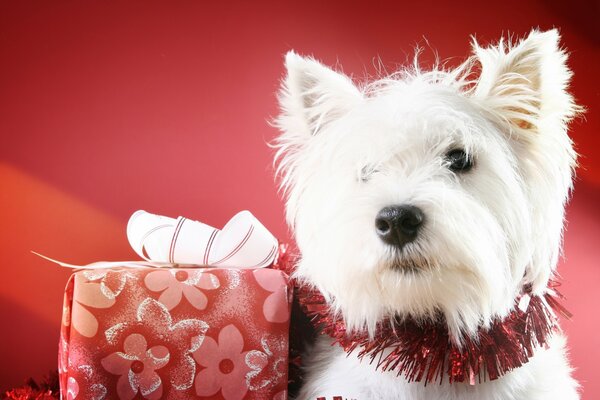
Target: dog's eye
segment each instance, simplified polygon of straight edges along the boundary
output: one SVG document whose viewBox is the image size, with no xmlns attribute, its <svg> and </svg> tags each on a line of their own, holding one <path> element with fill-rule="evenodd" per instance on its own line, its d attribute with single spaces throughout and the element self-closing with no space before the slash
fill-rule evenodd
<svg viewBox="0 0 600 400">
<path fill-rule="evenodd" d="M 471 157 L 467 155 L 465 151 L 461 149 L 455 149 L 446 154 L 446 158 L 448 162 L 448 168 L 454 172 L 466 172 L 470 170 L 473 165 L 473 161 Z"/>
<path fill-rule="evenodd" d="M 373 167 L 374 166 L 368 165 L 363 167 L 362 168 L 360 174 L 360 180 L 361 182 L 365 182 L 369 181 L 371 177 L 374 173 L 378 172 L 378 170 Z"/>
</svg>

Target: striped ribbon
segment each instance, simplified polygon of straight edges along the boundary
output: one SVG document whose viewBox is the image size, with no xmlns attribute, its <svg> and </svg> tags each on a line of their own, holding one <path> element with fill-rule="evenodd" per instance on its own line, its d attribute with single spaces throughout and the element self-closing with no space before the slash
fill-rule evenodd
<svg viewBox="0 0 600 400">
<path fill-rule="evenodd" d="M 149 213 L 139 209 L 131 216 L 127 225 L 127 236 L 132 249 L 146 261 L 133 261 L 97 262 L 83 266 L 64 263 L 34 252 L 33 253 L 65 267 L 83 269 L 111 268 L 116 266 L 137 267 L 168 267 L 174 264 L 237 268 L 261 268 L 271 265 L 278 253 L 278 240 L 248 211 L 242 211 L 237 214 L 220 230 L 209 225 L 180 216 L 176 219 Z"/>
<path fill-rule="evenodd" d="M 140 209 L 132 215 L 127 226 L 127 235 L 131 246 L 138 255 L 146 260 L 151 262 L 175 264 L 188 264 L 210 266 L 246 268 L 261 268 L 270 265 L 277 255 L 278 241 L 249 211 L 241 211 L 229 220 L 221 230 L 200 222 L 182 217 L 175 219 L 149 213 Z"/>
</svg>

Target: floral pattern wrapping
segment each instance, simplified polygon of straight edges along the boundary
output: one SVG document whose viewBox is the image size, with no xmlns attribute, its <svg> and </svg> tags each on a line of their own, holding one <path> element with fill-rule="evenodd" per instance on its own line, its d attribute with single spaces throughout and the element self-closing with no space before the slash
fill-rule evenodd
<svg viewBox="0 0 600 400">
<path fill-rule="evenodd" d="M 269 399 L 285 400 L 287 396 L 288 337 L 292 290 L 286 274 L 276 269 L 174 268 L 118 268 L 76 271 L 66 286 L 59 349 L 59 369 L 62 399 L 104 400 L 109 399 L 222 399 L 226 400 Z"/>
</svg>

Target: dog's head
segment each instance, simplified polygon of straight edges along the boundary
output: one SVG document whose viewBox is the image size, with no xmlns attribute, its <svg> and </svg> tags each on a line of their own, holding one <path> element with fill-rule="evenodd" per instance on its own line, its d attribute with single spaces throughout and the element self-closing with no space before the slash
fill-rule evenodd
<svg viewBox="0 0 600 400">
<path fill-rule="evenodd" d="M 535 294 L 543 293 L 559 257 L 565 203 L 571 188 L 576 156 L 567 133 L 567 123 L 579 110 L 566 90 L 571 76 L 564 53 L 559 47 L 558 31 L 534 32 L 516 44 L 503 42 L 485 49 L 474 43 L 472 56 L 457 69 L 422 71 L 415 67 L 361 86 L 310 58 L 304 58 L 291 52 L 286 55 L 287 74 L 279 97 L 282 112 L 275 122 L 282 132 L 276 141 L 278 166 L 287 200 L 287 217 L 302 255 L 296 275 L 320 289 L 351 328 L 368 328 L 372 333 L 380 319 L 391 316 L 432 317 L 442 312 L 455 339 L 508 312 L 524 285 L 531 285 Z"/>
</svg>

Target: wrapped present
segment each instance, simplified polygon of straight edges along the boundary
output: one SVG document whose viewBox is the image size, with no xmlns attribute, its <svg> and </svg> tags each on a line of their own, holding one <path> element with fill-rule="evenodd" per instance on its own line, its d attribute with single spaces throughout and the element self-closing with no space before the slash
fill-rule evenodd
<svg viewBox="0 0 600 400">
<path fill-rule="evenodd" d="M 77 271 L 70 277 L 65 292 L 59 354 L 59 372 L 62 398 L 69 399 L 237 399 L 270 399 L 283 400 L 287 399 L 288 335 L 292 290 L 287 275 L 281 270 L 269 268 L 195 267 L 165 264 L 123 262 L 91 265 Z M 275 254 L 265 257 L 271 243 L 265 243 L 263 253 L 254 251 L 249 263 L 259 264 L 253 258 L 271 262 Z M 237 248 L 222 243 L 217 260 L 221 260 L 226 248 Z M 248 243 L 253 240 L 245 234 L 238 237 Z M 195 251 L 198 255 L 211 257 L 208 251 Z M 172 240 L 169 248 L 177 248 L 177 240 Z M 206 231 L 214 240 L 217 234 Z"/>
</svg>

